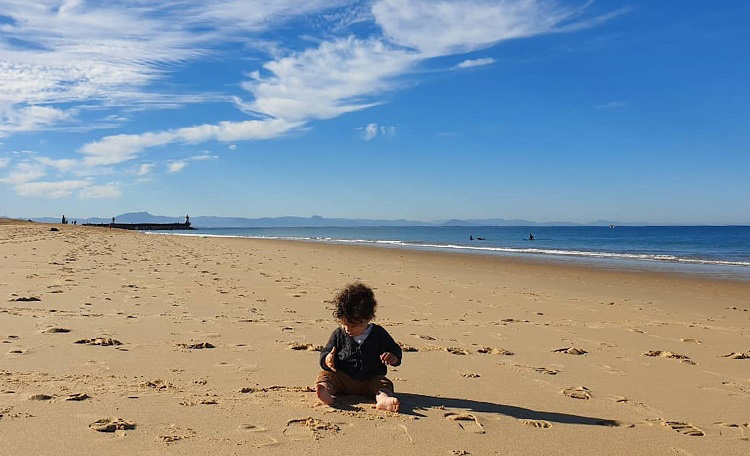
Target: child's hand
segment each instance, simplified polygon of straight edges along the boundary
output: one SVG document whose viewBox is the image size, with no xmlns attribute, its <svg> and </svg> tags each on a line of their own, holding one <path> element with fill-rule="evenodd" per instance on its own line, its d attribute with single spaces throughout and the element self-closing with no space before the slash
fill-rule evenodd
<svg viewBox="0 0 750 456">
<path fill-rule="evenodd" d="M 325 361 L 326 366 L 330 369 L 335 372 L 336 370 L 335 363 L 335 359 L 336 347 L 334 346 L 331 352 L 326 356 Z"/>
<path fill-rule="evenodd" d="M 388 365 L 394 365 L 398 363 L 398 358 L 393 354 L 389 352 L 386 352 L 382 354 L 381 353 L 380 358 L 382 363 Z"/>
</svg>

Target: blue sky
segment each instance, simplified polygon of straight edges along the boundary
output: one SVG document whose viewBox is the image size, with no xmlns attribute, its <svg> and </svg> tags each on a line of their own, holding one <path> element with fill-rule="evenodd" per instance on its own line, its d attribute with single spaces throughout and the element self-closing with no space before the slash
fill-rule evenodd
<svg viewBox="0 0 750 456">
<path fill-rule="evenodd" d="M 0 0 L 0 215 L 27 217 L 67 214 L 73 217 L 104 216 L 143 210 L 162 215 L 279 216 L 286 215 L 427 220 L 494 217 L 585 222 L 598 219 L 673 224 L 750 224 L 750 115 L 749 2 L 662 1 L 426 0 L 230 0 L 200 1 L 154 0 Z"/>
</svg>

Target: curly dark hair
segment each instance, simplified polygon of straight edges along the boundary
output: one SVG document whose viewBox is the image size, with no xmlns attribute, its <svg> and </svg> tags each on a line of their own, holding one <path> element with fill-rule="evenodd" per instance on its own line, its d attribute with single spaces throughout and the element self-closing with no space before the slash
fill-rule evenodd
<svg viewBox="0 0 750 456">
<path fill-rule="evenodd" d="M 339 321 L 344 320 L 353 323 L 359 323 L 368 321 L 374 318 L 377 305 L 373 290 L 366 285 L 360 282 L 355 282 L 348 285 L 337 293 L 333 301 L 335 308 L 332 315 Z"/>
</svg>

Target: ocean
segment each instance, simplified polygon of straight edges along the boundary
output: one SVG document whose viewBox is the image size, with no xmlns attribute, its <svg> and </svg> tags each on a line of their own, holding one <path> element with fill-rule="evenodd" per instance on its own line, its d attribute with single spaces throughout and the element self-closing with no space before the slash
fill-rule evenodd
<svg viewBox="0 0 750 456">
<path fill-rule="evenodd" d="M 297 240 L 330 243 L 373 245 L 394 248 L 447 251 L 477 254 L 521 257 L 549 261 L 582 263 L 609 268 L 622 268 L 663 270 L 708 276 L 750 280 L 750 226 L 614 226 L 519 226 L 453 227 L 449 226 L 421 227 L 346 227 L 272 228 L 210 228 L 169 234 L 200 236 L 240 237 Z M 528 240 L 533 232 L 534 240 Z"/>
</svg>

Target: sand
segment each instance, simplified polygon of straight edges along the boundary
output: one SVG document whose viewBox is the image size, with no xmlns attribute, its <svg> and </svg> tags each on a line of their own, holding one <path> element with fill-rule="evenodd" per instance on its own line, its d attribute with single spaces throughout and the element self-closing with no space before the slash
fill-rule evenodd
<svg viewBox="0 0 750 456">
<path fill-rule="evenodd" d="M 90 454 L 123 455 L 188 454 L 409 454 L 750 455 L 750 284 L 643 272 L 624 272 L 478 256 L 282 241 L 167 236 L 78 226 L 48 225 L 0 220 L 0 455 Z M 372 399 L 352 397 L 337 398 L 335 409 L 319 404 L 310 388 L 318 370 L 318 348 L 334 329 L 329 302 L 337 287 L 358 279 L 374 287 L 380 304 L 377 319 L 406 349 L 402 366 L 388 371 L 403 405 L 399 414 L 374 410 Z"/>
</svg>

